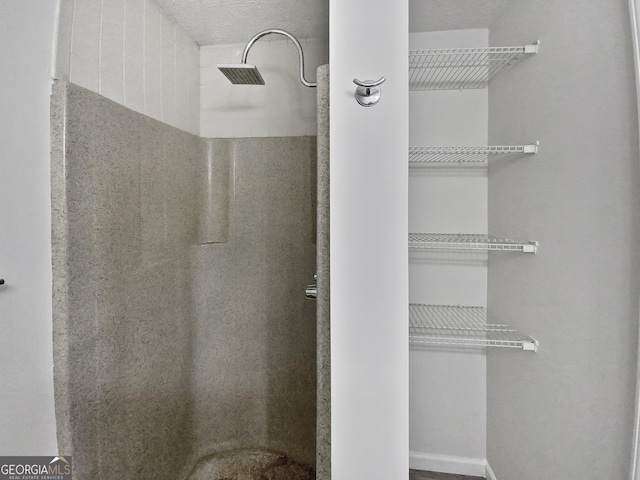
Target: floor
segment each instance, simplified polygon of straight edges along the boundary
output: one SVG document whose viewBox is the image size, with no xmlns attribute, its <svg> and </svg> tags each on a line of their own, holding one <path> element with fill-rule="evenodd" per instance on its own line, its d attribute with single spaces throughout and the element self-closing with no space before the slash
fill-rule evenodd
<svg viewBox="0 0 640 480">
<path fill-rule="evenodd" d="M 207 455 L 200 458 L 188 476 L 187 480 L 298 480 L 312 480 L 316 478 L 315 472 L 310 466 L 294 461 L 284 454 L 260 449 L 240 449 Z"/>
<path fill-rule="evenodd" d="M 410 470 L 409 480 L 484 480 L 484 477 L 469 476 L 465 475 L 447 474 L 434 472 L 415 470 Z"/>
</svg>

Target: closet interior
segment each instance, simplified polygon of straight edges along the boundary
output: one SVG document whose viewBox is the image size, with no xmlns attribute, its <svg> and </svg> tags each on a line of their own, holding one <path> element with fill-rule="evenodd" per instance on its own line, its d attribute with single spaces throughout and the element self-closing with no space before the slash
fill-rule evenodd
<svg viewBox="0 0 640 480">
<path fill-rule="evenodd" d="M 509 319 L 496 316 L 487 306 L 488 255 L 515 256 L 537 254 L 538 244 L 534 239 L 512 238 L 512 232 L 491 232 L 488 228 L 488 167 L 491 162 L 533 161 L 541 146 L 539 140 L 523 135 L 516 144 L 489 141 L 489 84 L 496 77 L 507 74 L 521 63 L 534 61 L 541 45 L 536 40 L 524 45 L 489 46 L 489 24 L 484 28 L 439 28 L 436 19 L 421 27 L 415 20 L 410 31 L 409 73 L 409 252 L 410 432 L 410 467 L 414 469 L 485 476 L 487 413 L 486 348 L 518 348 L 525 354 L 536 353 L 540 340 L 509 326 Z M 518 122 L 518 112 L 514 110 L 511 122 Z"/>
</svg>

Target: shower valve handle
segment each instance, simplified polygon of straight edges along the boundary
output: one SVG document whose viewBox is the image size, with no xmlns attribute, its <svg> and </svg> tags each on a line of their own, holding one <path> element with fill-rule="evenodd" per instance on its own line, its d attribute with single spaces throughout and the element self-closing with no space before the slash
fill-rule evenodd
<svg viewBox="0 0 640 480">
<path fill-rule="evenodd" d="M 306 286 L 305 294 L 308 299 L 316 299 L 317 297 L 318 290 L 317 289 L 317 284 L 311 284 Z M 314 280 L 318 281 L 317 280 L 317 274 L 314 274 Z"/>
<path fill-rule="evenodd" d="M 377 80 L 368 80 L 362 81 L 354 78 L 353 82 L 358 86 L 355 93 L 355 98 L 360 105 L 367 107 L 373 106 L 377 104 L 381 96 L 381 89 L 380 85 L 387 79 L 383 77 Z"/>
</svg>

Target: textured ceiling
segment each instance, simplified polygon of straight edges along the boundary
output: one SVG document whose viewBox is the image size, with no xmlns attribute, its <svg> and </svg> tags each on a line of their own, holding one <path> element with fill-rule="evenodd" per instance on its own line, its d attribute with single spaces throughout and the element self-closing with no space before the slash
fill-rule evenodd
<svg viewBox="0 0 640 480">
<path fill-rule="evenodd" d="M 288 31 L 298 38 L 328 38 L 328 0 L 153 0 L 200 45 L 241 43 L 245 43 L 257 33 L 268 28 L 280 28 Z"/>
<path fill-rule="evenodd" d="M 328 22 L 329 0 L 153 0 L 171 17 L 200 45 L 240 43 L 245 43 L 258 32 L 268 28 L 280 28 L 288 31 L 299 38 L 327 38 L 329 27 Z M 497 19 L 512 0 L 409 0 L 409 32 L 418 32 L 478 28 L 487 28 Z"/>
<path fill-rule="evenodd" d="M 487 28 L 497 19 L 512 0 L 409 0 L 409 32 L 420 32 L 480 28 Z"/>
</svg>

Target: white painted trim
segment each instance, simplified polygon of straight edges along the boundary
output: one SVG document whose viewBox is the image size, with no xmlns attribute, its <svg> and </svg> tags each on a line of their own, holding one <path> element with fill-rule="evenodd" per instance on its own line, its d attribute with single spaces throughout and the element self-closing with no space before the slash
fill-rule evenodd
<svg viewBox="0 0 640 480">
<path fill-rule="evenodd" d="M 477 476 L 485 476 L 487 461 L 483 458 L 464 457 L 409 451 L 409 464 L 411 469 L 431 471 L 451 474 Z"/>
<path fill-rule="evenodd" d="M 484 463 L 486 463 L 485 468 L 485 476 L 486 480 L 497 480 L 497 478 L 490 465 L 488 461 L 488 460 Z"/>
<path fill-rule="evenodd" d="M 408 220 L 408 152 L 408 2 L 371 2 L 367 0 L 329 0 L 331 29 L 329 42 L 330 58 L 330 250 L 331 478 L 338 480 L 354 478 L 397 479 L 408 477 L 409 425 L 409 357 L 407 336 L 408 322 L 408 263 L 407 242 Z M 373 108 L 362 108 L 353 97 L 353 77 L 377 78 L 386 76 L 382 101 Z M 366 22 L 355 21 L 366 11 Z M 384 25 L 385 33 L 381 36 L 377 25 Z M 375 278 L 375 282 L 363 282 L 362 278 Z"/>
</svg>

